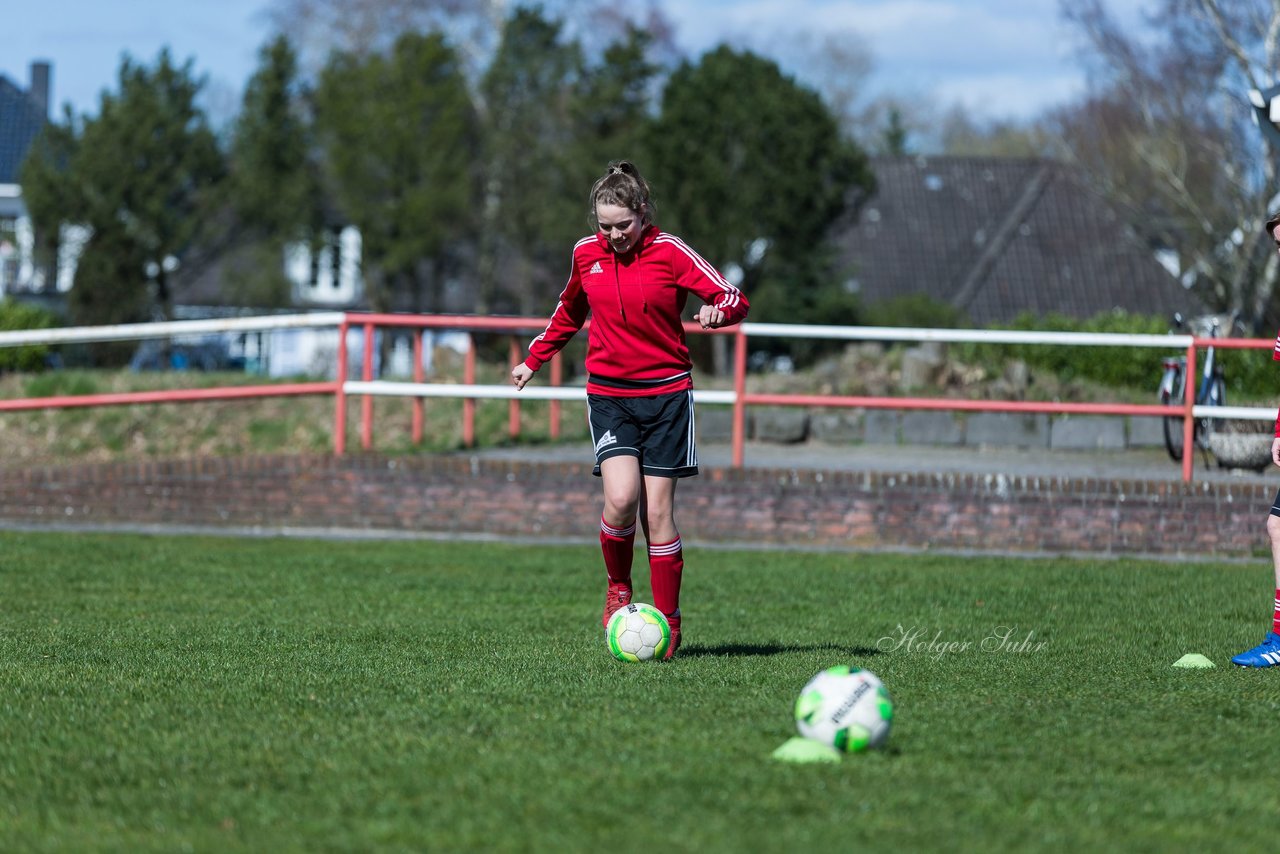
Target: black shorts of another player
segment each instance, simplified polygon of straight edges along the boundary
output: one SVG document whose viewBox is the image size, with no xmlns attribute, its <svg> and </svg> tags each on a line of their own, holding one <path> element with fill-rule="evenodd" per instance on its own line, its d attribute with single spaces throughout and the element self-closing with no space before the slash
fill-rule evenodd
<svg viewBox="0 0 1280 854">
<path fill-rule="evenodd" d="M 676 478 L 690 477 L 699 474 L 695 438 L 695 422 L 692 390 L 667 394 L 642 397 L 614 397 L 591 394 L 587 395 L 589 423 L 597 462 L 592 473 L 600 477 L 600 463 L 610 457 L 624 455 L 638 457 L 643 475 Z"/>
</svg>

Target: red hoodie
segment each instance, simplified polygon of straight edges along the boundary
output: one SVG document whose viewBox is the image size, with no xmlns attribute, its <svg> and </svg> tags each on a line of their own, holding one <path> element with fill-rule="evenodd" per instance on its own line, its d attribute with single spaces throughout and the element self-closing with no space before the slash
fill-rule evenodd
<svg viewBox="0 0 1280 854">
<path fill-rule="evenodd" d="M 1280 360 L 1280 334 L 1278 334 L 1273 349 L 1273 360 Z M 1275 425 L 1275 434 L 1276 438 L 1280 438 L 1280 415 L 1278 415 Z"/>
<path fill-rule="evenodd" d="M 690 292 L 724 312 L 726 326 L 743 321 L 750 307 L 746 297 L 711 265 L 677 237 L 650 225 L 642 232 L 636 246 L 623 256 L 616 253 L 601 232 L 581 240 L 574 247 L 571 274 L 546 329 L 531 342 L 525 365 L 535 372 L 565 345 L 591 315 L 586 362 L 588 372 L 587 393 L 619 397 L 638 397 L 691 389 L 691 364 L 681 317 Z"/>
</svg>

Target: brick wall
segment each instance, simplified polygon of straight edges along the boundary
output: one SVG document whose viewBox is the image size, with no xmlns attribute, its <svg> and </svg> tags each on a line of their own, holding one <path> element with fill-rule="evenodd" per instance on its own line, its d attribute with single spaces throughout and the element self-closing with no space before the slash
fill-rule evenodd
<svg viewBox="0 0 1280 854">
<path fill-rule="evenodd" d="M 680 483 L 677 522 L 689 543 L 784 544 L 813 547 L 1005 550 L 1036 552 L 1149 553 L 1213 557 L 1265 554 L 1264 519 L 1273 497 L 1271 487 L 1258 484 L 875 472 L 841 472 L 752 468 L 740 470 L 704 468 L 702 476 Z M 453 532 L 499 536 L 596 538 L 601 504 L 600 485 L 586 464 L 511 462 L 452 456 L 392 457 L 315 455 L 203 459 L 62 466 L 0 471 L 0 523 L 27 525 L 95 525 L 364 529 L 401 532 Z"/>
</svg>

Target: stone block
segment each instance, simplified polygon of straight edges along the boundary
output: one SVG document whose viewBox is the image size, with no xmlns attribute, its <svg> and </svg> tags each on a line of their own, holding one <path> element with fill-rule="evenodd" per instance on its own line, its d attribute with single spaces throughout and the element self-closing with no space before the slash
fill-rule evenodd
<svg viewBox="0 0 1280 854">
<path fill-rule="evenodd" d="M 824 410 L 809 415 L 809 436 L 814 440 L 831 443 L 853 443 L 863 441 L 863 417 L 854 412 L 846 410 Z"/>
<path fill-rule="evenodd" d="M 934 353 L 918 348 L 911 348 L 903 352 L 899 386 L 905 393 L 931 386 L 937 378 L 942 362 Z"/>
<path fill-rule="evenodd" d="M 979 446 L 1033 448 L 1049 448 L 1049 417 L 1044 414 L 1032 414 L 988 412 L 970 414 L 965 426 L 965 444 Z"/>
<path fill-rule="evenodd" d="M 1022 400 L 1030 384 L 1031 377 L 1029 368 L 1026 363 L 1020 360 L 1011 360 L 1005 367 L 1003 378 L 1016 398 Z"/>
<path fill-rule="evenodd" d="M 698 440 L 712 442 L 730 442 L 732 437 L 733 406 L 704 404 L 695 407 L 696 435 Z M 752 439 L 752 411 L 748 408 L 745 414 L 744 425 L 745 439 Z"/>
<path fill-rule="evenodd" d="M 892 410 L 871 409 L 866 411 L 864 418 L 864 441 L 868 444 L 882 444 L 893 445 L 900 443 L 901 425 L 901 414 Z"/>
<path fill-rule="evenodd" d="M 902 439 L 904 444 L 933 445 L 961 445 L 964 441 L 964 428 L 951 412 L 927 411 L 907 411 L 902 414 Z"/>
<path fill-rule="evenodd" d="M 1159 448 L 1165 445 L 1163 426 L 1164 419 L 1157 417 L 1129 417 L 1127 421 L 1127 435 L 1126 439 L 1127 447 L 1136 448 Z"/>
<path fill-rule="evenodd" d="M 1078 416 L 1058 416 L 1053 419 L 1050 430 L 1050 448 L 1056 450 L 1123 450 L 1126 446 L 1124 419 L 1113 416 Z"/>
<path fill-rule="evenodd" d="M 757 411 L 754 416 L 754 436 L 755 440 L 787 444 L 802 442 L 808 437 L 808 413 L 802 409 L 787 407 L 767 407 Z"/>
</svg>

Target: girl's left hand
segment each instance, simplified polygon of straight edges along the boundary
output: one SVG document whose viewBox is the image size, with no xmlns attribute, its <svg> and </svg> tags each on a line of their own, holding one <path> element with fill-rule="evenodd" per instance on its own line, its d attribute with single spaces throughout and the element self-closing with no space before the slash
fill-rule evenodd
<svg viewBox="0 0 1280 854">
<path fill-rule="evenodd" d="M 724 324 L 725 318 L 724 312 L 710 304 L 704 304 L 697 313 L 696 318 L 703 329 L 717 328 Z"/>
</svg>

